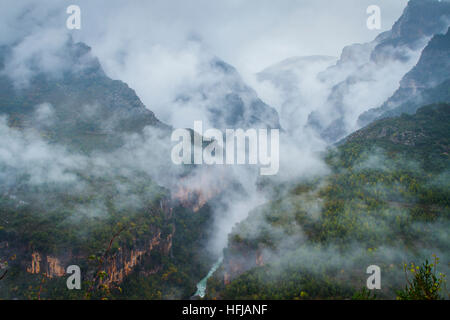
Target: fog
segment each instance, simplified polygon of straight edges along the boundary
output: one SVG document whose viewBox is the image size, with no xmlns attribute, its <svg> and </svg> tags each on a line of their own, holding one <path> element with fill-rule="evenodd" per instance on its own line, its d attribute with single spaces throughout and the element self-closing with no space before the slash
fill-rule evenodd
<svg viewBox="0 0 450 320">
<path fill-rule="evenodd" d="M 108 76 L 125 82 L 134 89 L 147 108 L 153 111 L 160 120 L 176 128 L 192 128 L 194 120 L 204 120 L 208 128 L 215 125 L 207 115 L 208 111 L 231 92 L 238 92 L 245 105 L 258 98 L 278 111 L 282 131 L 280 139 L 280 173 L 271 179 L 275 183 L 294 183 L 326 175 L 330 170 L 321 158 L 329 142 L 320 134 L 336 121 L 342 120 L 344 135 L 358 129 L 357 119 L 362 112 L 382 104 L 398 87 L 398 83 L 417 61 L 421 51 L 399 48 L 406 60 L 387 59 L 380 64 L 370 59 L 375 37 L 381 32 L 389 29 L 405 8 L 407 1 L 377 0 L 382 12 L 382 29 L 373 31 L 366 28 L 366 9 L 374 1 L 358 0 L 326 1 L 322 0 L 246 1 L 242 0 L 216 1 L 198 0 L 193 2 L 181 1 L 77 1 L 81 9 L 82 29 L 69 31 L 65 27 L 67 1 L 24 1 L 13 3 L 0 0 L 5 8 L 0 14 L 0 45 L 8 45 L 13 49 L 4 62 L 5 66 L 1 73 L 13 79 L 16 89 L 26 88 L 31 78 L 41 71 L 59 77 L 74 66 L 68 65 L 63 47 L 70 37 L 91 46 Z M 92 168 L 89 172 L 98 176 L 123 175 L 132 179 L 137 178 L 136 171 L 143 171 L 161 185 L 175 193 L 180 186 L 208 195 L 213 187 L 222 186 L 217 192 L 220 196 L 216 203 L 211 204 L 214 214 L 213 237 L 207 245 L 212 254 L 219 255 L 227 244 L 227 237 L 234 226 L 245 219 L 251 210 L 269 200 L 257 185 L 261 178 L 255 167 L 199 168 L 181 181 L 182 168 L 171 165 L 169 146 L 163 138 L 164 134 L 151 127 L 145 129 L 143 135 L 126 135 L 124 146 L 108 153 L 98 152 L 90 156 L 69 153 L 63 146 L 49 144 L 32 131 L 19 132 L 6 126 L 7 119 L 2 118 L 0 125 L 2 140 L 0 144 L 0 160 L 3 168 L 2 179 L 10 187 L 14 186 L 15 178 L 25 173 L 29 175 L 31 184 L 59 183 L 76 185 L 75 193 L 85 186 L 74 173 Z M 133 192 L 133 186 L 117 182 L 119 195 L 116 201 L 122 205 L 135 205 L 139 200 Z M 35 118 L 42 125 L 51 126 L 54 106 L 45 103 L 36 107 Z M 236 68 L 235 74 L 221 73 L 210 65 L 218 58 Z M 104 212 L 104 204 L 100 201 L 78 210 L 80 214 Z M 342 48 L 353 43 L 365 43 L 350 48 L 352 58 L 348 60 L 341 56 Z M 95 108 L 80 106 L 81 113 L 88 117 L 95 117 Z M 319 218 L 320 203 L 314 203 L 308 212 Z M 307 252 L 317 256 L 328 255 L 333 249 L 315 252 L 306 248 Z M 74 67 L 81 68 L 90 63 L 86 61 Z M 285 236 L 284 241 L 298 241 Z M 387 232 L 377 229 L 373 232 Z"/>
</svg>

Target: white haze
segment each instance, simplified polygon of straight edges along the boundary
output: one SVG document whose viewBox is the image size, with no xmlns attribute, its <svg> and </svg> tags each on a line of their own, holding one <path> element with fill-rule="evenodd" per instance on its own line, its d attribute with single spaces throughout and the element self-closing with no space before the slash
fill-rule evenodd
<svg viewBox="0 0 450 320">
<path fill-rule="evenodd" d="M 65 70 L 64 55 L 59 49 L 70 34 L 77 40 L 86 42 L 98 57 L 108 76 L 128 83 L 137 93 L 144 103 L 161 120 L 175 127 L 192 127 L 194 120 L 202 119 L 205 111 L 194 104 L 184 109 L 174 102 L 180 93 L 194 91 L 215 79 L 215 73 L 207 67 L 209 61 L 216 56 L 236 67 L 246 81 L 253 85 L 261 98 L 279 111 L 281 124 L 285 130 L 280 138 L 280 182 L 327 174 L 327 167 L 319 158 L 327 144 L 313 131 L 305 127 L 308 115 L 316 110 L 325 126 L 335 120 L 331 105 L 326 102 L 332 86 L 342 80 L 340 70 L 326 69 L 334 64 L 345 44 L 372 41 L 379 32 L 366 29 L 366 9 L 374 1 L 358 0 L 327 1 L 323 0 L 245 1 L 241 0 L 217 1 L 137 1 L 132 3 L 123 1 L 78 1 L 82 11 L 82 30 L 69 32 L 65 29 L 66 9 L 70 1 L 22 1 L 17 4 L 1 0 L 3 9 L 0 15 L 0 44 L 15 44 L 13 55 L 7 62 L 6 71 L 18 86 L 25 86 L 34 71 L 28 68 L 28 61 L 36 59 L 41 70 L 57 74 Z M 407 65 L 392 63 L 378 70 L 376 65 L 365 64 L 367 79 L 350 87 L 344 102 L 344 114 L 348 130 L 354 130 L 356 120 L 360 113 L 383 102 L 396 88 L 396 84 L 418 57 L 414 52 Z M 226 244 L 226 236 L 234 225 L 245 218 L 250 210 L 265 201 L 256 186 L 258 176 L 251 170 L 231 168 L 231 175 L 239 181 L 245 191 L 245 198 L 232 188 L 223 193 L 224 200 L 232 205 L 215 207 L 216 221 L 212 250 L 219 253 Z M 113 169 L 124 171 L 136 168 L 147 170 L 161 184 L 170 186 L 177 172 L 173 172 L 171 177 L 164 176 L 169 170 L 162 170 L 171 160 L 154 151 L 164 147 L 148 143 L 156 140 L 131 136 L 126 147 L 115 154 L 97 158 L 105 164 L 118 163 Z M 266 81 L 259 82 L 254 74 L 291 56 L 318 55 L 335 56 L 297 71 L 292 85 L 295 92 Z M 38 171 L 35 176 L 40 179 L 59 175 L 66 180 L 70 178 L 60 166 L 77 166 L 89 160 L 67 158 L 63 150 L 57 149 L 46 150 L 45 142 L 37 140 L 48 161 L 57 165 L 44 176 Z M 382 30 L 388 30 L 401 13 L 407 1 L 380 0 L 377 4 L 382 8 Z M 16 153 L 27 146 L 8 132 L 12 145 L 17 145 Z M 202 187 L 206 193 L 216 181 L 212 179 Z M 327 72 L 326 81 L 319 80 L 320 72 Z M 354 72 L 361 65 L 356 65 L 346 69 Z M 49 111 L 41 107 L 38 116 Z M 155 133 L 149 129 L 146 135 L 153 137 Z M 366 61 L 364 51 L 361 60 Z M 16 163 L 24 163 L 21 157 Z"/>
</svg>

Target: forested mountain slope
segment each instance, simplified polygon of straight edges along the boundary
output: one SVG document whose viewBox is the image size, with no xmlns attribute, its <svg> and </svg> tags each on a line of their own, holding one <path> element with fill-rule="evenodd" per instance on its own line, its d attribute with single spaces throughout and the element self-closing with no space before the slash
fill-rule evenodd
<svg viewBox="0 0 450 320">
<path fill-rule="evenodd" d="M 350 298 L 365 285 L 367 267 L 374 264 L 381 267 L 383 277 L 380 297 L 395 298 L 396 292 L 404 287 L 403 264 L 413 261 L 420 262 L 436 253 L 444 262 L 439 269 L 448 272 L 448 229 L 450 225 L 450 163 L 449 158 L 450 104 L 439 104 L 422 107 L 415 114 L 380 120 L 352 134 L 335 149 L 329 151 L 326 160 L 332 170 L 330 174 L 279 192 L 270 203 L 253 211 L 245 221 L 236 226 L 230 236 L 223 267 L 210 282 L 210 296 L 228 299 L 256 298 L 273 299 L 318 298 Z"/>
</svg>

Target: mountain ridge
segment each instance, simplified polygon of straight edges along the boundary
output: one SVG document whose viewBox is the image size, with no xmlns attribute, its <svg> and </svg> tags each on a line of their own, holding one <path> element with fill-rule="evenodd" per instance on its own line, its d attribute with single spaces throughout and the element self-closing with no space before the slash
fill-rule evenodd
<svg viewBox="0 0 450 320">
<path fill-rule="evenodd" d="M 363 126 L 374 120 L 393 115 L 398 115 L 402 112 L 414 113 L 421 104 L 428 104 L 445 101 L 445 96 L 436 93 L 441 91 L 445 93 L 445 88 L 449 88 L 447 83 L 450 78 L 450 27 L 445 34 L 437 34 L 431 39 L 423 51 L 417 64 L 403 78 L 400 83 L 400 87 L 383 105 L 378 108 L 371 109 L 364 113 L 359 118 L 359 123 Z"/>
</svg>

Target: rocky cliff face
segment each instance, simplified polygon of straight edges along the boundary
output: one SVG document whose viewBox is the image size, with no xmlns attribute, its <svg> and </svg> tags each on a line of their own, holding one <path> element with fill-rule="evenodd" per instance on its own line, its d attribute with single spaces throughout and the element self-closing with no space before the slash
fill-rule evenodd
<svg viewBox="0 0 450 320">
<path fill-rule="evenodd" d="M 114 254 L 108 254 L 102 267 L 106 273 L 107 277 L 103 279 L 102 283 L 108 285 L 119 284 L 139 266 L 146 262 L 145 268 L 140 271 L 146 275 L 157 273 L 162 267 L 158 261 L 152 261 L 151 255 L 156 252 L 160 255 L 164 256 L 168 256 L 171 252 L 173 236 L 176 228 L 172 227 L 171 233 L 164 235 L 160 229 L 156 228 L 149 230 L 148 234 L 139 239 L 134 240 L 134 244 L 128 245 L 122 242 Z M 32 274 L 44 274 L 49 278 L 57 278 L 66 276 L 66 268 L 70 265 L 85 265 L 88 260 L 89 253 L 75 255 L 70 252 L 59 255 L 51 255 L 44 253 L 34 251 L 30 253 L 25 252 L 21 254 L 26 257 L 25 262 L 26 272 Z M 172 208 L 168 208 L 168 214 L 171 215 Z M 17 249 L 9 248 L 13 251 L 18 251 Z"/>
<path fill-rule="evenodd" d="M 229 284 L 231 281 L 240 275 L 249 270 L 256 267 L 261 267 L 265 265 L 267 257 L 264 256 L 263 251 L 263 247 L 256 248 L 250 248 L 244 245 L 239 244 L 235 243 L 231 243 L 228 248 L 224 260 L 223 265 L 224 269 L 223 280 L 225 285 Z"/>
<path fill-rule="evenodd" d="M 400 83 L 400 87 L 381 107 L 369 110 L 360 116 L 359 121 L 361 125 L 365 125 L 376 119 L 399 115 L 403 112 L 413 114 L 420 105 L 446 101 L 445 92 L 449 85 L 444 83 L 450 79 L 450 27 L 445 34 L 439 34 L 434 36 L 423 51 L 417 65 L 409 72 L 404 76 Z"/>
<path fill-rule="evenodd" d="M 279 117 L 277 111 L 265 103 L 259 98 L 254 90 L 246 84 L 239 73 L 234 67 L 215 57 L 214 57 L 202 63 L 202 68 L 204 73 L 198 75 L 199 83 L 192 84 L 189 88 L 182 89 L 173 103 L 181 110 L 185 108 L 195 108 L 196 113 L 200 111 L 203 113 L 198 117 L 204 117 L 210 127 L 217 128 L 221 130 L 239 128 L 247 129 L 250 128 L 280 128 Z"/>
<path fill-rule="evenodd" d="M 119 248 L 117 253 L 107 259 L 104 268 L 107 276 L 101 283 L 108 285 L 115 284 L 119 284 L 139 265 L 154 251 L 167 256 L 170 252 L 172 245 L 172 241 L 173 233 L 162 238 L 159 230 L 141 246 L 135 245 L 130 248 L 123 246 Z M 31 274 L 45 274 L 46 277 L 53 278 L 64 277 L 66 274 L 66 268 L 70 265 L 75 264 L 79 261 L 87 260 L 88 256 L 81 256 L 75 257 L 71 255 L 66 255 L 60 258 L 36 252 L 32 252 L 30 260 L 27 264 L 26 271 Z M 152 268 L 142 271 L 147 275 L 156 273 L 161 269 L 161 265 L 155 263 Z"/>
<path fill-rule="evenodd" d="M 394 50 L 398 48 L 406 48 L 413 51 L 422 49 L 425 41 L 430 38 L 439 33 L 445 32 L 450 22 L 450 3 L 446 1 L 424 0 L 410 0 L 402 15 L 395 23 L 390 31 L 381 34 L 375 41 L 377 44 L 371 54 L 371 60 L 381 64 L 387 59 L 394 57 L 396 59 L 408 59 L 407 51 L 403 50 Z"/>
<path fill-rule="evenodd" d="M 192 172 L 192 174 L 179 179 L 177 184 L 174 188 L 175 190 L 172 194 L 172 201 L 177 204 L 197 212 L 211 200 L 217 197 L 226 190 L 232 186 L 233 179 L 230 175 L 226 175 L 226 171 L 220 171 L 215 168 L 208 168 Z"/>
<path fill-rule="evenodd" d="M 102 282 L 107 285 L 116 284 L 120 284 L 129 274 L 133 272 L 134 268 L 141 264 L 145 259 L 150 258 L 150 255 L 154 250 L 165 256 L 169 255 L 172 245 L 173 232 L 164 237 L 162 237 L 160 230 L 154 234 L 152 238 L 147 240 L 142 246 L 132 246 L 132 249 L 123 248 L 119 248 L 118 253 L 111 258 L 106 265 L 107 278 Z M 156 273 L 163 267 L 159 264 L 150 262 L 151 267 L 142 271 L 144 274 L 148 275 Z"/>
<path fill-rule="evenodd" d="M 450 2 L 446 1 L 423 0 L 412 0 L 408 4 L 402 15 L 390 30 L 379 35 L 374 41 L 364 44 L 355 44 L 344 48 L 340 59 L 336 65 L 323 72 L 320 77 L 332 88 L 324 107 L 325 111 L 318 111 L 312 112 L 309 118 L 308 125 L 320 133 L 323 138 L 329 142 L 335 142 L 370 121 L 354 121 L 358 118 L 353 116 L 355 112 L 363 113 L 369 109 L 370 105 L 380 106 L 396 91 L 399 83 L 405 75 L 417 62 L 422 50 L 434 35 L 446 32 L 450 22 Z M 423 83 L 415 82 L 410 78 L 405 78 L 400 85 L 414 93 L 421 89 Z M 435 59 L 445 58 L 436 52 L 425 52 L 425 57 L 429 55 L 431 63 Z M 409 92 L 403 92 L 399 99 L 410 94 Z M 361 103 L 369 105 L 361 106 Z M 427 66 L 425 70 L 430 70 Z M 366 90 L 369 94 L 364 94 Z"/>
<path fill-rule="evenodd" d="M 50 279 L 66 277 L 66 270 L 69 265 L 79 265 L 84 279 L 90 279 L 99 267 L 106 272 L 106 277 L 102 280 L 102 284 L 111 285 L 119 284 L 138 267 L 140 272 L 147 276 L 159 272 L 162 267 L 160 257 L 171 255 L 172 243 L 175 232 L 175 227 L 172 220 L 172 204 L 167 200 L 160 200 L 160 208 L 164 213 L 164 223 L 160 226 L 154 226 L 150 225 L 144 234 L 135 234 L 131 231 L 132 240 L 118 236 L 116 239 L 118 247 L 111 250 L 103 251 L 95 255 L 104 255 L 104 261 L 101 266 L 89 263 L 91 255 L 96 252 L 74 250 L 70 247 L 64 247 L 65 251 L 49 252 L 34 249 L 29 245 L 15 241 L 0 241 L 0 263 L 8 261 L 10 266 L 0 265 L 2 270 L 11 267 L 17 268 L 19 272 L 37 275 L 44 275 Z M 14 261 L 9 258 L 14 256 Z"/>
<path fill-rule="evenodd" d="M 38 252 L 33 252 L 31 255 L 31 262 L 27 268 L 27 272 L 33 274 L 40 274 L 44 273 L 48 278 L 61 277 L 65 275 L 65 270 L 61 263 L 60 259 L 56 257 L 48 256 L 50 255 L 43 255 Z"/>
<path fill-rule="evenodd" d="M 380 41 L 371 57 L 376 58 L 386 47 L 390 46 L 394 47 L 405 46 L 412 49 L 416 49 L 420 47 L 422 38 L 429 38 L 439 33 L 445 32 L 450 22 L 450 2 L 446 1 L 428 0 L 410 0 L 401 17 L 395 23 L 390 31 L 382 34 L 376 39 Z"/>
</svg>

